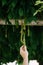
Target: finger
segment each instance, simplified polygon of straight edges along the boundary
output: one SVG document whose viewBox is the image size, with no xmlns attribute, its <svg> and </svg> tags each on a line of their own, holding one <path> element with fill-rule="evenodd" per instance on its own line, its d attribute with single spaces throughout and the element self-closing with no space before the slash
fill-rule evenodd
<svg viewBox="0 0 43 65">
<path fill-rule="evenodd" d="M 27 49 L 25 45 L 25 51 Z"/>
<path fill-rule="evenodd" d="M 20 50 L 25 51 L 26 50 L 26 46 L 24 45 L 23 44 L 20 48 Z"/>
<path fill-rule="evenodd" d="M 20 50 L 23 50 L 23 44 L 20 48 Z"/>
<path fill-rule="evenodd" d="M 26 50 L 26 46 L 24 44 L 23 46 L 23 50 L 25 51 Z"/>
</svg>

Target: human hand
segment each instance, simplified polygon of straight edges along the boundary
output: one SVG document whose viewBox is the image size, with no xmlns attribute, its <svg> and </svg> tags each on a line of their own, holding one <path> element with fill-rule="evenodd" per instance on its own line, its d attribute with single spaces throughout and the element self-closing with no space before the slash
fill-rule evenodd
<svg viewBox="0 0 43 65">
<path fill-rule="evenodd" d="M 24 45 L 20 47 L 20 55 L 21 55 L 23 59 L 27 59 L 28 57 L 28 52 L 26 46 L 25 47 Z"/>
</svg>

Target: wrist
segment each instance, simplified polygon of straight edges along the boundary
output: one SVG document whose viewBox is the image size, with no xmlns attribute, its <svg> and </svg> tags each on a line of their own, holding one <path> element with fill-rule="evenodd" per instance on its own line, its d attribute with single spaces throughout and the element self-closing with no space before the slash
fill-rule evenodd
<svg viewBox="0 0 43 65">
<path fill-rule="evenodd" d="M 26 57 L 23 59 L 24 61 L 28 60 L 28 57 Z"/>
</svg>

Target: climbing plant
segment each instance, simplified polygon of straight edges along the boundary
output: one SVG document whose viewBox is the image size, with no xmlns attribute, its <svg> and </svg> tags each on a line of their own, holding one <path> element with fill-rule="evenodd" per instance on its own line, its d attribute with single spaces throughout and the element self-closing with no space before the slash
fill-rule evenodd
<svg viewBox="0 0 43 65">
<path fill-rule="evenodd" d="M 0 19 L 7 19 L 7 22 L 9 22 L 9 19 L 22 19 L 26 18 L 31 21 L 32 19 L 36 19 L 38 17 L 34 16 L 33 15 L 33 14 L 35 11 L 34 3 L 32 3 L 36 1 L 34 0 L 28 0 L 30 1 L 26 0 L 20 0 L 22 1 L 18 0 L 0 0 Z M 30 12 L 31 12 L 31 13 L 30 14 Z"/>
<path fill-rule="evenodd" d="M 42 65 L 43 59 L 43 26 L 39 27 L 41 26 L 26 26 L 26 23 L 30 22 L 29 23 L 33 20 L 37 21 L 35 20 L 39 19 L 43 19 L 43 12 L 42 14 L 43 10 L 43 1 L 39 0 L 38 1 L 34 0 L 20 0 L 22 1 L 18 0 L 0 0 L 0 19 L 4 19 L 5 21 L 5 27 L 4 25 L 0 25 L 0 63 L 3 62 L 1 63 L 14 62 L 12 61 L 17 60 L 19 64 L 21 61 L 22 63 L 22 59 L 19 53 L 21 45 L 26 45 L 29 52 L 29 60 L 32 59 L 37 59 L 40 63 L 40 65 Z M 15 19 L 15 21 L 16 25 L 12 25 L 11 23 L 9 19 Z M 18 19 L 24 19 L 23 23 L 21 20 L 21 26 L 19 25 L 18 27 Z M 7 23 L 8 21 L 8 24 L 11 24 L 11 25 L 7 25 Z M 41 16 L 42 17 L 39 16 L 40 14 Z"/>
<path fill-rule="evenodd" d="M 39 16 L 39 20 L 41 16 L 41 19 L 43 19 L 43 12 L 42 14 L 43 10 L 43 1 L 39 0 L 37 0 L 35 4 L 35 6 L 38 6 L 39 7 L 33 15 L 35 16 L 37 13 Z"/>
</svg>

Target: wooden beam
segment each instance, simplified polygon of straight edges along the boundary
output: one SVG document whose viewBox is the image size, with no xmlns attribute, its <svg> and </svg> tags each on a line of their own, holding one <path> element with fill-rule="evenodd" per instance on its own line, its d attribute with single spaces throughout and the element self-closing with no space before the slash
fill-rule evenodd
<svg viewBox="0 0 43 65">
<path fill-rule="evenodd" d="M 43 26 L 43 20 L 37 20 L 35 23 L 34 19 L 30 24 L 29 22 L 25 24 L 28 26 Z M 12 20 L 9 20 L 11 24 L 8 24 L 8 21 L 7 24 L 8 25 L 16 25 L 16 23 L 14 19 L 10 19 Z M 5 20 L 0 20 L 0 25 L 6 25 L 5 22 Z M 18 20 L 18 25 L 21 25 L 21 22 L 24 23 L 24 19 L 20 20 Z"/>
</svg>

